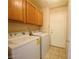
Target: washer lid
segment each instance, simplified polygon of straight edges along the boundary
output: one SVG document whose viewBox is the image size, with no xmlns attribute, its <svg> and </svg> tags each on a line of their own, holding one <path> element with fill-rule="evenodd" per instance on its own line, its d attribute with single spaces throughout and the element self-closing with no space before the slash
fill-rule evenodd
<svg viewBox="0 0 79 59">
<path fill-rule="evenodd" d="M 9 40 L 9 48 L 13 48 L 11 49 L 19 47 L 32 41 L 38 39 L 40 39 L 40 37 L 34 36 L 23 36 L 16 38 L 11 38 L 13 39 Z"/>
</svg>

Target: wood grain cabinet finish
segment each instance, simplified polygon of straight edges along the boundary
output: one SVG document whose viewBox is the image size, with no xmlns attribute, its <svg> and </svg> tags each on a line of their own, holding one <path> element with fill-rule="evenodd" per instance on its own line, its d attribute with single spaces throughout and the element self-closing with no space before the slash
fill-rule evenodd
<svg viewBox="0 0 79 59">
<path fill-rule="evenodd" d="M 12 19 L 12 11 L 11 13 L 12 10 L 12 6 L 11 8 L 12 3 L 11 0 L 8 0 L 8 18 L 11 19 Z"/>
<path fill-rule="evenodd" d="M 35 11 L 35 24 L 38 24 L 36 25 L 42 26 L 43 24 L 43 17 L 42 12 L 40 12 L 37 8 Z"/>
<path fill-rule="evenodd" d="M 8 0 L 9 4 L 8 2 L 8 12 L 9 18 L 8 16 L 9 19 L 19 21 L 24 22 L 23 17 L 23 0 Z"/>
<path fill-rule="evenodd" d="M 44 25 L 43 24 L 43 18 L 42 11 L 41 13 L 38 9 L 38 17 L 37 24 L 40 26 Z"/>
<path fill-rule="evenodd" d="M 29 24 L 35 24 L 35 7 L 28 2 L 27 3 L 27 21 L 25 21 Z"/>
<path fill-rule="evenodd" d="M 8 19 L 22 22 L 27 24 L 31 24 L 41 26 L 42 24 L 42 19 L 43 21 L 42 17 L 42 14 L 41 13 L 35 5 L 31 2 L 27 0 L 8 0 Z"/>
<path fill-rule="evenodd" d="M 38 12 L 38 25 L 42 26 L 43 24 L 43 16 L 41 12 Z"/>
</svg>

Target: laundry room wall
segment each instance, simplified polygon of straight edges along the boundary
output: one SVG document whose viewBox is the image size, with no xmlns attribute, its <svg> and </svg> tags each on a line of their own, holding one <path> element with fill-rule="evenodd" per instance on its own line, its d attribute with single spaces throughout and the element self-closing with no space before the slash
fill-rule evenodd
<svg viewBox="0 0 79 59">
<path fill-rule="evenodd" d="M 41 31 L 44 32 L 50 33 L 49 32 L 50 27 L 49 29 L 50 26 L 49 23 L 50 23 L 49 14 L 49 9 L 50 8 L 46 7 L 42 9 L 43 11 L 43 26 L 41 27 Z"/>
<path fill-rule="evenodd" d="M 68 28 L 68 30 L 67 37 L 68 35 L 67 44 L 67 49 L 68 59 L 71 59 L 71 0 L 69 0 L 68 7 L 68 21 L 67 19 L 68 25 L 67 24 Z"/>
<path fill-rule="evenodd" d="M 40 29 L 40 27 L 38 26 L 26 24 L 18 22 L 9 21 L 8 24 L 8 32 L 14 32 L 27 31 L 35 31 Z"/>
</svg>

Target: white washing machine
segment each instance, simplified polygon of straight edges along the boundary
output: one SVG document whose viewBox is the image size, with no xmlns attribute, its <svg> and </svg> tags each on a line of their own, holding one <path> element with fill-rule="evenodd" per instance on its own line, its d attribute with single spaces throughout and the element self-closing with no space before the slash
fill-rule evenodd
<svg viewBox="0 0 79 59">
<path fill-rule="evenodd" d="M 10 33 L 9 36 L 10 34 L 9 38 L 8 42 L 9 41 L 8 43 L 9 45 L 8 44 L 9 50 L 8 49 L 9 53 L 8 51 L 9 57 L 8 55 L 9 58 L 7 59 L 40 59 L 40 37 L 34 36 L 25 35 L 25 33 Z M 12 37 L 12 38 L 11 39 L 11 37 Z"/>
<path fill-rule="evenodd" d="M 49 46 L 49 34 L 47 33 L 37 32 L 33 32 L 31 33 L 35 36 L 39 36 L 41 40 L 39 41 L 41 41 L 40 44 L 41 45 L 40 48 L 40 53 L 41 59 L 45 59 L 45 57 L 47 53 Z"/>
</svg>

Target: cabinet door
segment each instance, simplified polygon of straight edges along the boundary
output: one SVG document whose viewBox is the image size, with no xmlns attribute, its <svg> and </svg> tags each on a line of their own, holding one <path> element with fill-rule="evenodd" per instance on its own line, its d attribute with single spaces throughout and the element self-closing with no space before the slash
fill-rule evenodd
<svg viewBox="0 0 79 59">
<path fill-rule="evenodd" d="M 36 24 L 34 23 L 35 19 L 35 7 L 31 4 L 28 2 L 27 3 L 27 21 L 25 21 L 29 24 Z"/>
<path fill-rule="evenodd" d="M 34 20 L 36 26 L 37 24 L 38 26 L 38 10 L 36 8 L 35 13 L 35 22 Z"/>
<path fill-rule="evenodd" d="M 9 20 L 10 19 L 18 21 L 24 22 L 23 17 L 23 10 L 22 3 L 23 5 L 23 0 L 7 0 L 10 2 L 8 4 L 9 8 L 8 6 L 9 11 L 8 9 L 9 16 Z"/>
<path fill-rule="evenodd" d="M 12 19 L 12 0 L 8 0 L 8 19 Z"/>
<path fill-rule="evenodd" d="M 35 24 L 41 26 L 43 22 L 42 15 L 42 13 L 37 9 L 36 8 L 35 15 Z"/>
<path fill-rule="evenodd" d="M 43 16 L 41 12 L 39 10 L 38 15 L 38 25 L 42 26 L 43 22 Z"/>
</svg>

